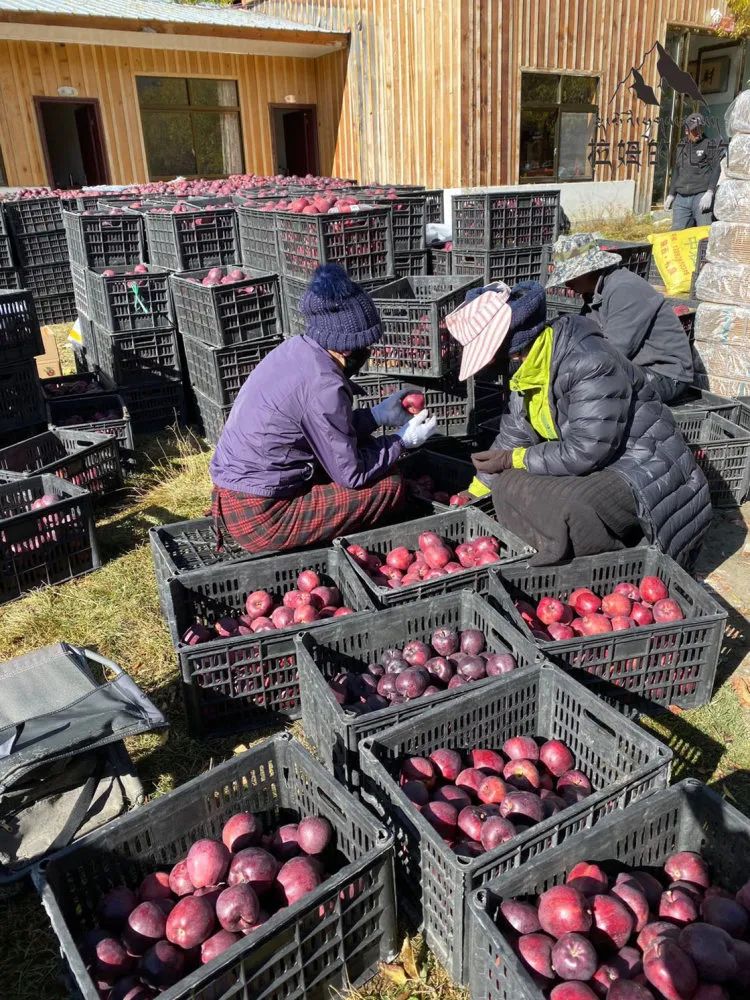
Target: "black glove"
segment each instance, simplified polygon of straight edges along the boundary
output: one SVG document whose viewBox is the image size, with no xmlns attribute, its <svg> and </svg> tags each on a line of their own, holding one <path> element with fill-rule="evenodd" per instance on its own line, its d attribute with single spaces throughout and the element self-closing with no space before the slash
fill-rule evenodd
<svg viewBox="0 0 750 1000">
<path fill-rule="evenodd" d="M 511 450 L 490 450 L 471 454 L 472 462 L 477 471 L 486 474 L 495 474 L 512 468 L 512 462 L 513 454 Z"/>
</svg>

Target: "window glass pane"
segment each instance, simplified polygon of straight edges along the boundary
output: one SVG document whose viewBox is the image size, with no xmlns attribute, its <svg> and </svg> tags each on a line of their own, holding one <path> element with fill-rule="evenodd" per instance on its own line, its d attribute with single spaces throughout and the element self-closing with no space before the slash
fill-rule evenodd
<svg viewBox="0 0 750 1000">
<path fill-rule="evenodd" d="M 164 177 L 169 178 L 181 175 L 191 176 L 197 173 L 189 111 L 163 112 L 144 111 L 142 115 L 144 138 L 150 178 Z"/>
<path fill-rule="evenodd" d="M 536 110 L 524 108 L 521 113 L 520 178 L 550 178 L 554 176 L 555 128 L 558 112 L 554 110 Z"/>
<path fill-rule="evenodd" d="M 191 106 L 226 107 L 236 107 L 238 103 L 236 82 L 232 80 L 218 80 L 192 79 L 188 81 Z"/>
<path fill-rule="evenodd" d="M 554 104 L 558 103 L 560 77 L 556 74 L 522 73 L 522 104 L 535 103 Z"/>
<path fill-rule="evenodd" d="M 137 83 L 140 107 L 157 107 L 186 106 L 188 102 L 187 91 L 187 83 L 185 79 L 166 77 L 142 77 L 138 76 Z"/>
<path fill-rule="evenodd" d="M 582 179 L 593 177 L 593 170 L 589 157 L 591 150 L 589 144 L 594 139 L 596 115 L 593 113 L 561 112 L 560 143 L 558 161 L 558 180 Z"/>
<path fill-rule="evenodd" d="M 243 163 L 240 134 L 239 115 L 235 113 L 207 112 L 194 112 L 192 116 L 195 139 L 195 147 L 198 175 L 209 177 L 219 177 L 243 172 Z"/>
<path fill-rule="evenodd" d="M 597 79 L 592 77 L 570 76 L 562 76 L 562 91 L 561 104 L 596 104 Z"/>
</svg>

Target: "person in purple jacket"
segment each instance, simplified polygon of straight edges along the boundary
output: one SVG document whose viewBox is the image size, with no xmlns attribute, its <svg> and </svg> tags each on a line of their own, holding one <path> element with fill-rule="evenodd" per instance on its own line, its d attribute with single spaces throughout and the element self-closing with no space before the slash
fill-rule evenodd
<svg viewBox="0 0 750 1000">
<path fill-rule="evenodd" d="M 213 484 L 212 511 L 220 544 L 224 531 L 249 552 L 274 551 L 330 542 L 335 536 L 374 526 L 404 504 L 402 477 L 392 468 L 405 450 L 418 447 L 436 432 L 436 420 L 424 410 L 410 418 L 401 401 L 409 389 L 397 391 L 370 409 L 353 409 L 354 386 L 350 380 L 367 362 L 371 348 L 382 336 L 380 319 L 372 299 L 337 264 L 319 267 L 300 303 L 306 322 L 305 333 L 285 341 L 267 355 L 246 380 L 233 406 L 209 467 Z"/>
</svg>

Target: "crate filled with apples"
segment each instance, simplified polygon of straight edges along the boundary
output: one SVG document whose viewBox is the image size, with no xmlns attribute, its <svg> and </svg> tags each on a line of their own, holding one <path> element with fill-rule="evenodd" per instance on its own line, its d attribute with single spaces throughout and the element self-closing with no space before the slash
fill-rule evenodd
<svg viewBox="0 0 750 1000">
<path fill-rule="evenodd" d="M 326 766 L 344 783 L 353 788 L 360 784 L 359 743 L 365 738 L 447 700 L 466 689 L 466 685 L 491 685 L 494 679 L 542 660 L 541 654 L 477 594 L 464 590 L 370 614 L 334 621 L 312 633 L 299 635 L 296 640 L 303 727 Z"/>
<path fill-rule="evenodd" d="M 328 990 L 373 974 L 395 945 L 395 915 L 392 891 L 392 840 L 360 803 L 351 797 L 286 733 L 252 748 L 59 853 L 36 873 L 36 882 L 79 995 L 88 1000 L 178 1000 L 221 985 L 222 992 L 240 990 L 239 996 L 304 994 L 306 958 L 312 948 L 329 956 L 316 981 Z M 270 969 L 267 955 L 283 950 L 287 959 Z"/>
<path fill-rule="evenodd" d="M 454 700 L 429 707 L 416 716 L 364 740 L 360 746 L 363 798 L 395 833 L 399 849 L 396 860 L 401 900 L 411 920 L 423 920 L 427 943 L 457 983 L 467 983 L 469 936 L 466 904 L 468 894 L 489 879 L 525 863 L 548 848 L 592 826 L 611 813 L 667 784 L 672 752 L 555 666 L 544 663 L 511 672 L 480 688 L 465 687 Z"/>
<path fill-rule="evenodd" d="M 142 213 L 148 242 L 150 261 L 171 271 L 189 271 L 216 266 L 231 265 L 240 259 L 236 212 L 233 203 L 224 207 L 191 205 L 183 200 L 171 206 L 151 207 Z"/>
<path fill-rule="evenodd" d="M 276 555 L 240 563 L 221 563 L 192 571 L 170 580 L 163 606 L 180 663 L 188 722 L 191 732 L 206 735 L 265 727 L 284 719 L 299 717 L 300 693 L 294 642 L 295 634 L 325 622 L 373 609 L 374 604 L 340 552 L 332 548 Z"/>
<path fill-rule="evenodd" d="M 173 326 L 175 322 L 169 285 L 169 271 L 156 265 L 139 262 L 133 265 L 113 266 L 86 271 L 87 289 L 91 318 L 97 325 L 113 333 L 166 328 Z"/>
<path fill-rule="evenodd" d="M 278 276 L 235 264 L 174 274 L 170 282 L 178 325 L 186 337 L 219 347 L 229 346 L 281 336 L 280 290 Z"/>
<path fill-rule="evenodd" d="M 367 369 L 369 373 L 382 373 L 396 375 L 420 375 L 424 377 L 439 377 L 457 369 L 460 365 L 461 349 L 446 327 L 446 317 L 462 305 L 467 292 L 479 284 L 479 279 L 474 277 L 441 276 L 411 276 L 401 278 L 374 291 L 372 297 L 381 318 L 382 338 L 372 349 Z"/>
<path fill-rule="evenodd" d="M 476 1000 L 742 1000 L 750 994 L 750 822 L 716 793 L 690 779 L 633 804 L 616 816 L 530 861 L 523 869 L 502 874 L 470 898 L 472 929 L 471 993 Z"/>
<path fill-rule="evenodd" d="M 408 495 L 416 501 L 431 504 L 437 514 L 451 508 L 469 506 L 475 507 L 487 513 L 492 513 L 492 495 L 480 498 L 469 495 L 468 488 L 475 475 L 474 466 L 467 460 L 427 449 L 421 448 L 402 459 L 398 467 L 404 481 Z"/>
<path fill-rule="evenodd" d="M 97 371 L 48 377 L 40 380 L 41 390 L 46 401 L 55 400 L 68 400 L 75 398 L 110 394 L 114 389 L 114 385 L 102 371 Z"/>
<path fill-rule="evenodd" d="M 384 607 L 467 587 L 487 592 L 489 567 L 526 559 L 532 549 L 483 512 L 472 507 L 463 507 L 395 526 L 371 530 L 336 539 L 334 543 L 342 552 L 377 604 Z"/>
<path fill-rule="evenodd" d="M 98 498 L 123 486 L 123 473 L 118 444 L 110 436 L 92 431 L 52 428 L 40 434 L 0 449 L 0 482 L 12 482 L 21 480 L 32 474 L 50 474 L 87 489 Z"/>
<path fill-rule="evenodd" d="M 129 213 L 118 207 L 111 207 L 105 210 L 63 211 L 62 215 L 71 261 L 85 268 L 106 268 L 116 265 L 135 265 L 143 261 L 146 255 L 146 247 L 142 219 L 136 214 Z"/>
<path fill-rule="evenodd" d="M 121 449 L 125 452 L 132 452 L 134 441 L 130 413 L 122 396 L 118 393 L 92 394 L 84 396 L 52 399 L 47 400 L 47 421 L 50 428 L 65 428 L 79 431 L 101 433 L 117 439 Z M 112 381 L 102 372 L 102 376 L 110 382 Z"/>
<path fill-rule="evenodd" d="M 507 566 L 490 573 L 490 597 L 527 636 L 531 636 L 547 656 L 566 667 L 577 669 L 577 677 L 613 703 L 629 710 L 643 710 L 656 704 L 689 707 L 705 704 L 711 696 L 727 613 L 703 586 L 694 580 L 671 558 L 648 546 L 577 559 L 565 565 L 541 569 Z"/>
</svg>

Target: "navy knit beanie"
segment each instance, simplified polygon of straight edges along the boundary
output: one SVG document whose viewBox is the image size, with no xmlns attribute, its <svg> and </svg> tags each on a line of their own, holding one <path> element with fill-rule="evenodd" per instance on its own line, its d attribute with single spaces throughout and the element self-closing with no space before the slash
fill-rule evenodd
<svg viewBox="0 0 750 1000">
<path fill-rule="evenodd" d="M 352 351 L 368 347 L 380 340 L 382 333 L 380 318 L 371 297 L 361 288 L 353 282 L 339 265 L 329 264 L 318 267 L 300 303 L 300 307 L 306 322 L 305 334 L 326 349 L 341 352 Z"/>
<path fill-rule="evenodd" d="M 546 294 L 542 285 L 535 281 L 523 281 L 512 287 L 508 303 L 511 307 L 510 340 L 506 342 L 508 355 L 519 354 L 528 349 L 537 337 L 547 327 Z"/>
</svg>

